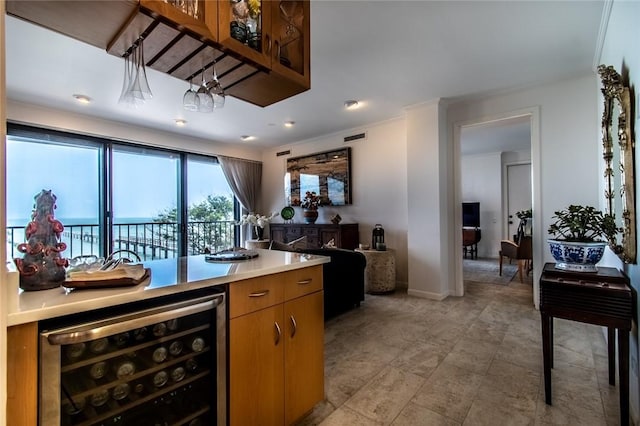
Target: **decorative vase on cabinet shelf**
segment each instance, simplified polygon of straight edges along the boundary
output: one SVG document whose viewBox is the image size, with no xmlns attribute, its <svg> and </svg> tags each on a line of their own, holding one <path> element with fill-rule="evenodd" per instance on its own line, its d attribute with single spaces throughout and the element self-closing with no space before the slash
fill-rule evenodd
<svg viewBox="0 0 640 426">
<path fill-rule="evenodd" d="M 318 217 L 318 210 L 316 209 L 304 209 L 303 214 L 304 219 L 306 224 L 314 224 L 316 221 Z"/>
</svg>

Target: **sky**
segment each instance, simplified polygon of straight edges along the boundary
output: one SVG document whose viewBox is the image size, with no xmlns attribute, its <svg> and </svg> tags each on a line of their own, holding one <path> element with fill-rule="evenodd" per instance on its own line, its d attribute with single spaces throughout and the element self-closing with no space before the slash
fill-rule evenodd
<svg viewBox="0 0 640 426">
<path fill-rule="evenodd" d="M 20 141 L 13 141 L 10 137 L 7 143 L 7 220 L 9 226 L 22 226 L 29 222 L 34 203 L 34 198 L 42 189 L 51 190 L 57 197 L 57 207 L 54 213 L 57 219 L 82 218 L 97 218 L 99 185 L 98 181 L 99 157 L 100 150 Z M 114 152 L 114 179 L 113 186 L 115 218 L 150 218 L 165 210 L 176 207 L 177 168 L 178 160 L 169 153 L 158 155 L 140 154 L 124 150 Z M 220 167 L 197 161 L 188 161 L 188 204 L 192 205 L 203 200 L 210 194 L 230 195 L 231 191 L 225 180 Z"/>
</svg>

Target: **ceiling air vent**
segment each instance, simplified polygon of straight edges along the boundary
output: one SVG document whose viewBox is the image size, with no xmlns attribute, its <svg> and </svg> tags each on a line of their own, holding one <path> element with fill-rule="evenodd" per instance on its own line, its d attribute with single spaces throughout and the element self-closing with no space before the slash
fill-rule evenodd
<svg viewBox="0 0 640 426">
<path fill-rule="evenodd" d="M 281 151 L 276 153 L 277 158 L 278 157 L 281 156 L 288 155 L 290 154 L 290 150 L 285 150 L 287 151 Z"/>
<path fill-rule="evenodd" d="M 366 132 L 364 132 L 362 133 L 356 134 L 344 137 L 344 142 L 349 142 L 366 139 Z"/>
</svg>

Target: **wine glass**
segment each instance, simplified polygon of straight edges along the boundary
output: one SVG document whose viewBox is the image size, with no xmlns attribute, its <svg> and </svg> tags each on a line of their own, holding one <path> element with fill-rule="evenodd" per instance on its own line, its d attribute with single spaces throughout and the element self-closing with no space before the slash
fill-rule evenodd
<svg viewBox="0 0 640 426">
<path fill-rule="evenodd" d="M 202 74 L 202 83 L 200 87 L 197 92 L 197 97 L 198 95 L 200 105 L 198 112 L 208 113 L 213 112 L 214 108 L 214 101 L 212 96 L 207 86 L 205 79 L 204 73 L 205 69 L 203 67 Z"/>
<path fill-rule="evenodd" d="M 214 104 L 214 109 L 223 109 L 225 102 L 225 96 L 226 96 L 222 87 L 218 80 L 214 61 L 213 68 L 213 78 L 209 85 L 211 86 L 210 91 L 212 95 L 213 100 Z"/>
<path fill-rule="evenodd" d="M 185 93 L 183 97 L 183 106 L 185 110 L 192 111 L 198 111 L 200 107 L 200 99 L 196 90 L 193 89 L 192 80 L 191 78 L 189 81 L 189 89 Z"/>
<path fill-rule="evenodd" d="M 130 91 L 134 97 L 143 101 L 149 99 L 153 96 L 148 83 L 145 66 L 144 55 L 143 40 L 141 37 L 133 52 L 135 67 L 135 77 L 130 88 Z"/>
</svg>

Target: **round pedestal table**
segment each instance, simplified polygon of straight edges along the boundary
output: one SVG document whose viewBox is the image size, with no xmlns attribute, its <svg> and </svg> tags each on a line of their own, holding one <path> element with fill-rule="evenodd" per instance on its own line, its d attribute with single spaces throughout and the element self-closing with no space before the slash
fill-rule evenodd
<svg viewBox="0 0 640 426">
<path fill-rule="evenodd" d="M 385 251 L 369 250 L 356 249 L 354 250 L 361 253 L 366 257 L 365 280 L 365 289 L 367 293 L 374 294 L 380 294 L 389 293 L 395 291 L 396 285 L 395 251 L 387 248 Z"/>
</svg>

